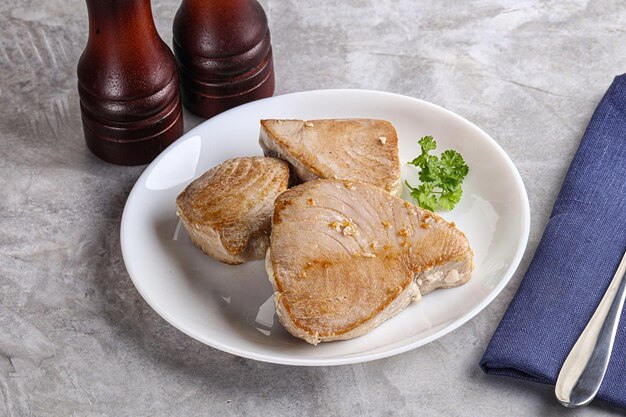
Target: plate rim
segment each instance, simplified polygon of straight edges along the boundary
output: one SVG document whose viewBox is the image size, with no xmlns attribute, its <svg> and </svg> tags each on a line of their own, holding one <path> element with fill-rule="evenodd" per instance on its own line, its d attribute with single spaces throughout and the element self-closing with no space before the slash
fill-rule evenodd
<svg viewBox="0 0 626 417">
<path fill-rule="evenodd" d="M 437 104 L 402 94 L 377 90 L 344 88 L 332 89 L 314 89 L 288 93 L 258 100 L 235 107 L 202 122 L 185 133 L 160 153 L 143 171 L 137 179 L 126 200 L 122 214 L 120 225 L 120 243 L 123 261 L 131 281 L 145 302 L 161 317 L 171 325 L 188 336 L 206 345 L 230 354 L 258 361 L 283 365 L 302 366 L 335 366 L 367 362 L 397 355 L 421 347 L 454 331 L 475 317 L 493 301 L 510 281 L 517 270 L 527 248 L 530 230 L 530 205 L 527 191 L 520 173 L 511 158 L 497 142 L 486 132 L 466 118 Z M 162 310 L 150 296 L 135 275 L 138 274 L 128 259 L 127 248 L 128 243 L 124 231 L 128 222 L 128 211 L 140 187 L 144 185 L 149 175 L 170 150 L 194 136 L 206 124 L 213 123 L 229 114 L 247 106 L 256 105 L 260 102 L 285 99 L 293 95 L 320 94 L 336 94 L 349 93 L 382 95 L 419 103 L 443 112 L 484 136 L 500 155 L 507 166 L 512 171 L 522 205 L 521 220 L 521 238 L 515 253 L 509 266 L 503 274 L 503 278 L 491 291 L 486 298 L 467 313 L 427 337 L 384 351 L 373 353 L 363 353 L 333 358 L 298 358 L 264 354 L 252 352 L 246 349 L 240 349 L 211 338 L 207 338 L 192 332 L 174 316 Z"/>
</svg>

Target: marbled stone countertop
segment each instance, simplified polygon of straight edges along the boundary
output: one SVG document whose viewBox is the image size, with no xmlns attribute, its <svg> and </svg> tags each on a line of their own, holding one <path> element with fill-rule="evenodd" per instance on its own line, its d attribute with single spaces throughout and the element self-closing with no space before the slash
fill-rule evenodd
<svg viewBox="0 0 626 417">
<path fill-rule="evenodd" d="M 626 71 L 626 8 L 623 1 L 593 1 L 485 0 L 466 2 L 398 0 L 262 0 L 269 17 L 275 55 L 277 94 L 320 88 L 365 88 L 401 93 L 439 104 L 468 118 L 493 136 L 515 161 L 529 192 L 532 216 L 530 242 L 520 269 L 500 296 L 487 308 L 463 327 L 426 346 L 394 357 L 363 364 L 322 368 L 290 367 L 262 363 L 231 356 L 192 340 L 165 322 L 143 301 L 128 277 L 121 256 L 118 227 L 127 194 L 144 167 L 118 167 L 100 161 L 87 151 L 82 134 L 75 75 L 76 63 L 86 41 L 86 5 L 80 0 L 3 0 L 0 11 L 0 416 L 347 416 L 590 416 L 619 415 L 619 411 L 599 402 L 582 410 L 567 411 L 554 401 L 552 387 L 483 374 L 477 364 L 533 254 L 567 168 L 593 110 L 615 75 Z M 153 0 L 153 10 L 161 36 L 171 45 L 171 22 L 179 3 L 174 0 Z M 187 130 L 201 120 L 186 115 Z"/>
</svg>

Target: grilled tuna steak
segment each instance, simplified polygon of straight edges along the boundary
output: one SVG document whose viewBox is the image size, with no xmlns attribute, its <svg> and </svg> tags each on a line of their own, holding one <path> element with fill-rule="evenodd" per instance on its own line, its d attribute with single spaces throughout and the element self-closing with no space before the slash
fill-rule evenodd
<svg viewBox="0 0 626 417">
<path fill-rule="evenodd" d="M 275 291 L 275 307 L 280 321 L 291 334 L 313 344 L 320 342 L 354 338 L 369 331 L 405 308 L 410 302 L 437 288 L 455 287 L 468 281 L 473 267 L 473 253 L 464 234 L 454 226 L 433 213 L 415 206 L 378 188 L 362 182 L 341 180 L 317 180 L 302 184 L 283 193 L 276 200 L 272 223 L 271 245 L 266 258 L 266 268 Z"/>
<path fill-rule="evenodd" d="M 238 264 L 251 260 L 263 259 L 268 246 L 272 213 L 276 197 L 288 188 L 289 170 L 287 163 L 276 158 L 258 157 L 243 157 L 231 159 L 211 169 L 190 184 L 176 199 L 177 212 L 192 241 L 207 254 L 222 262 L 230 264 Z"/>
<path fill-rule="evenodd" d="M 358 180 L 374 185 L 394 194 L 401 193 L 400 170 L 397 133 L 389 121 L 368 119 L 327 119 L 306 121 L 300 120 L 261 120 L 261 128 L 259 142 L 266 156 L 274 156 L 286 160 L 291 165 L 293 172 L 300 181 L 304 182 L 320 178 Z"/>
</svg>

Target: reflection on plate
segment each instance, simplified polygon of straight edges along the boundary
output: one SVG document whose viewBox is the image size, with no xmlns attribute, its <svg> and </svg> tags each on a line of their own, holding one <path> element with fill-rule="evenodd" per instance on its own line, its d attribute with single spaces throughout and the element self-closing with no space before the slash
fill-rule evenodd
<svg viewBox="0 0 626 417">
<path fill-rule="evenodd" d="M 202 342 L 227 352 L 262 361 L 298 365 L 334 365 L 367 361 L 398 354 L 433 341 L 463 324 L 489 304 L 508 282 L 520 261 L 527 242 L 529 227 L 529 209 L 527 195 L 518 172 L 506 153 L 484 132 L 460 116 L 432 104 L 400 95 L 366 90 L 321 90 L 284 95 L 244 105 L 210 119 L 189 132 L 163 152 L 141 175 L 129 196 L 122 219 L 121 240 L 124 259 L 131 278 L 141 294 L 155 311 L 180 330 Z M 258 144 L 259 120 L 263 118 L 290 118 L 307 119 L 349 117 L 381 118 L 392 122 L 398 131 L 401 162 L 408 161 L 418 154 L 417 139 L 428 134 L 435 136 L 440 150 L 451 148 L 458 150 L 471 168 L 465 181 L 463 198 L 453 211 L 441 214 L 465 232 L 475 252 L 475 271 L 469 283 L 458 288 L 435 291 L 366 335 L 355 339 L 312 346 L 289 335 L 275 318 L 271 287 L 262 261 L 236 266 L 222 264 L 206 256 L 193 245 L 175 215 L 175 197 L 192 180 L 214 165 L 232 157 L 262 154 Z M 417 183 L 415 168 L 403 164 L 402 177 Z M 409 199 L 406 189 L 403 198 Z"/>
</svg>

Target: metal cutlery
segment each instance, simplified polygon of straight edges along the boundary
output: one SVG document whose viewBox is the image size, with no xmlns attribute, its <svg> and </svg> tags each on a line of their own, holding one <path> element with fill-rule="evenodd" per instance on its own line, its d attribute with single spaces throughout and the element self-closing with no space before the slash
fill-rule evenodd
<svg viewBox="0 0 626 417">
<path fill-rule="evenodd" d="M 573 408 L 586 405 L 591 402 L 598 392 L 610 360 L 613 345 L 626 295 L 626 252 L 617 270 L 595 312 L 563 364 L 556 383 L 555 394 L 559 402 L 565 406 Z"/>
</svg>

